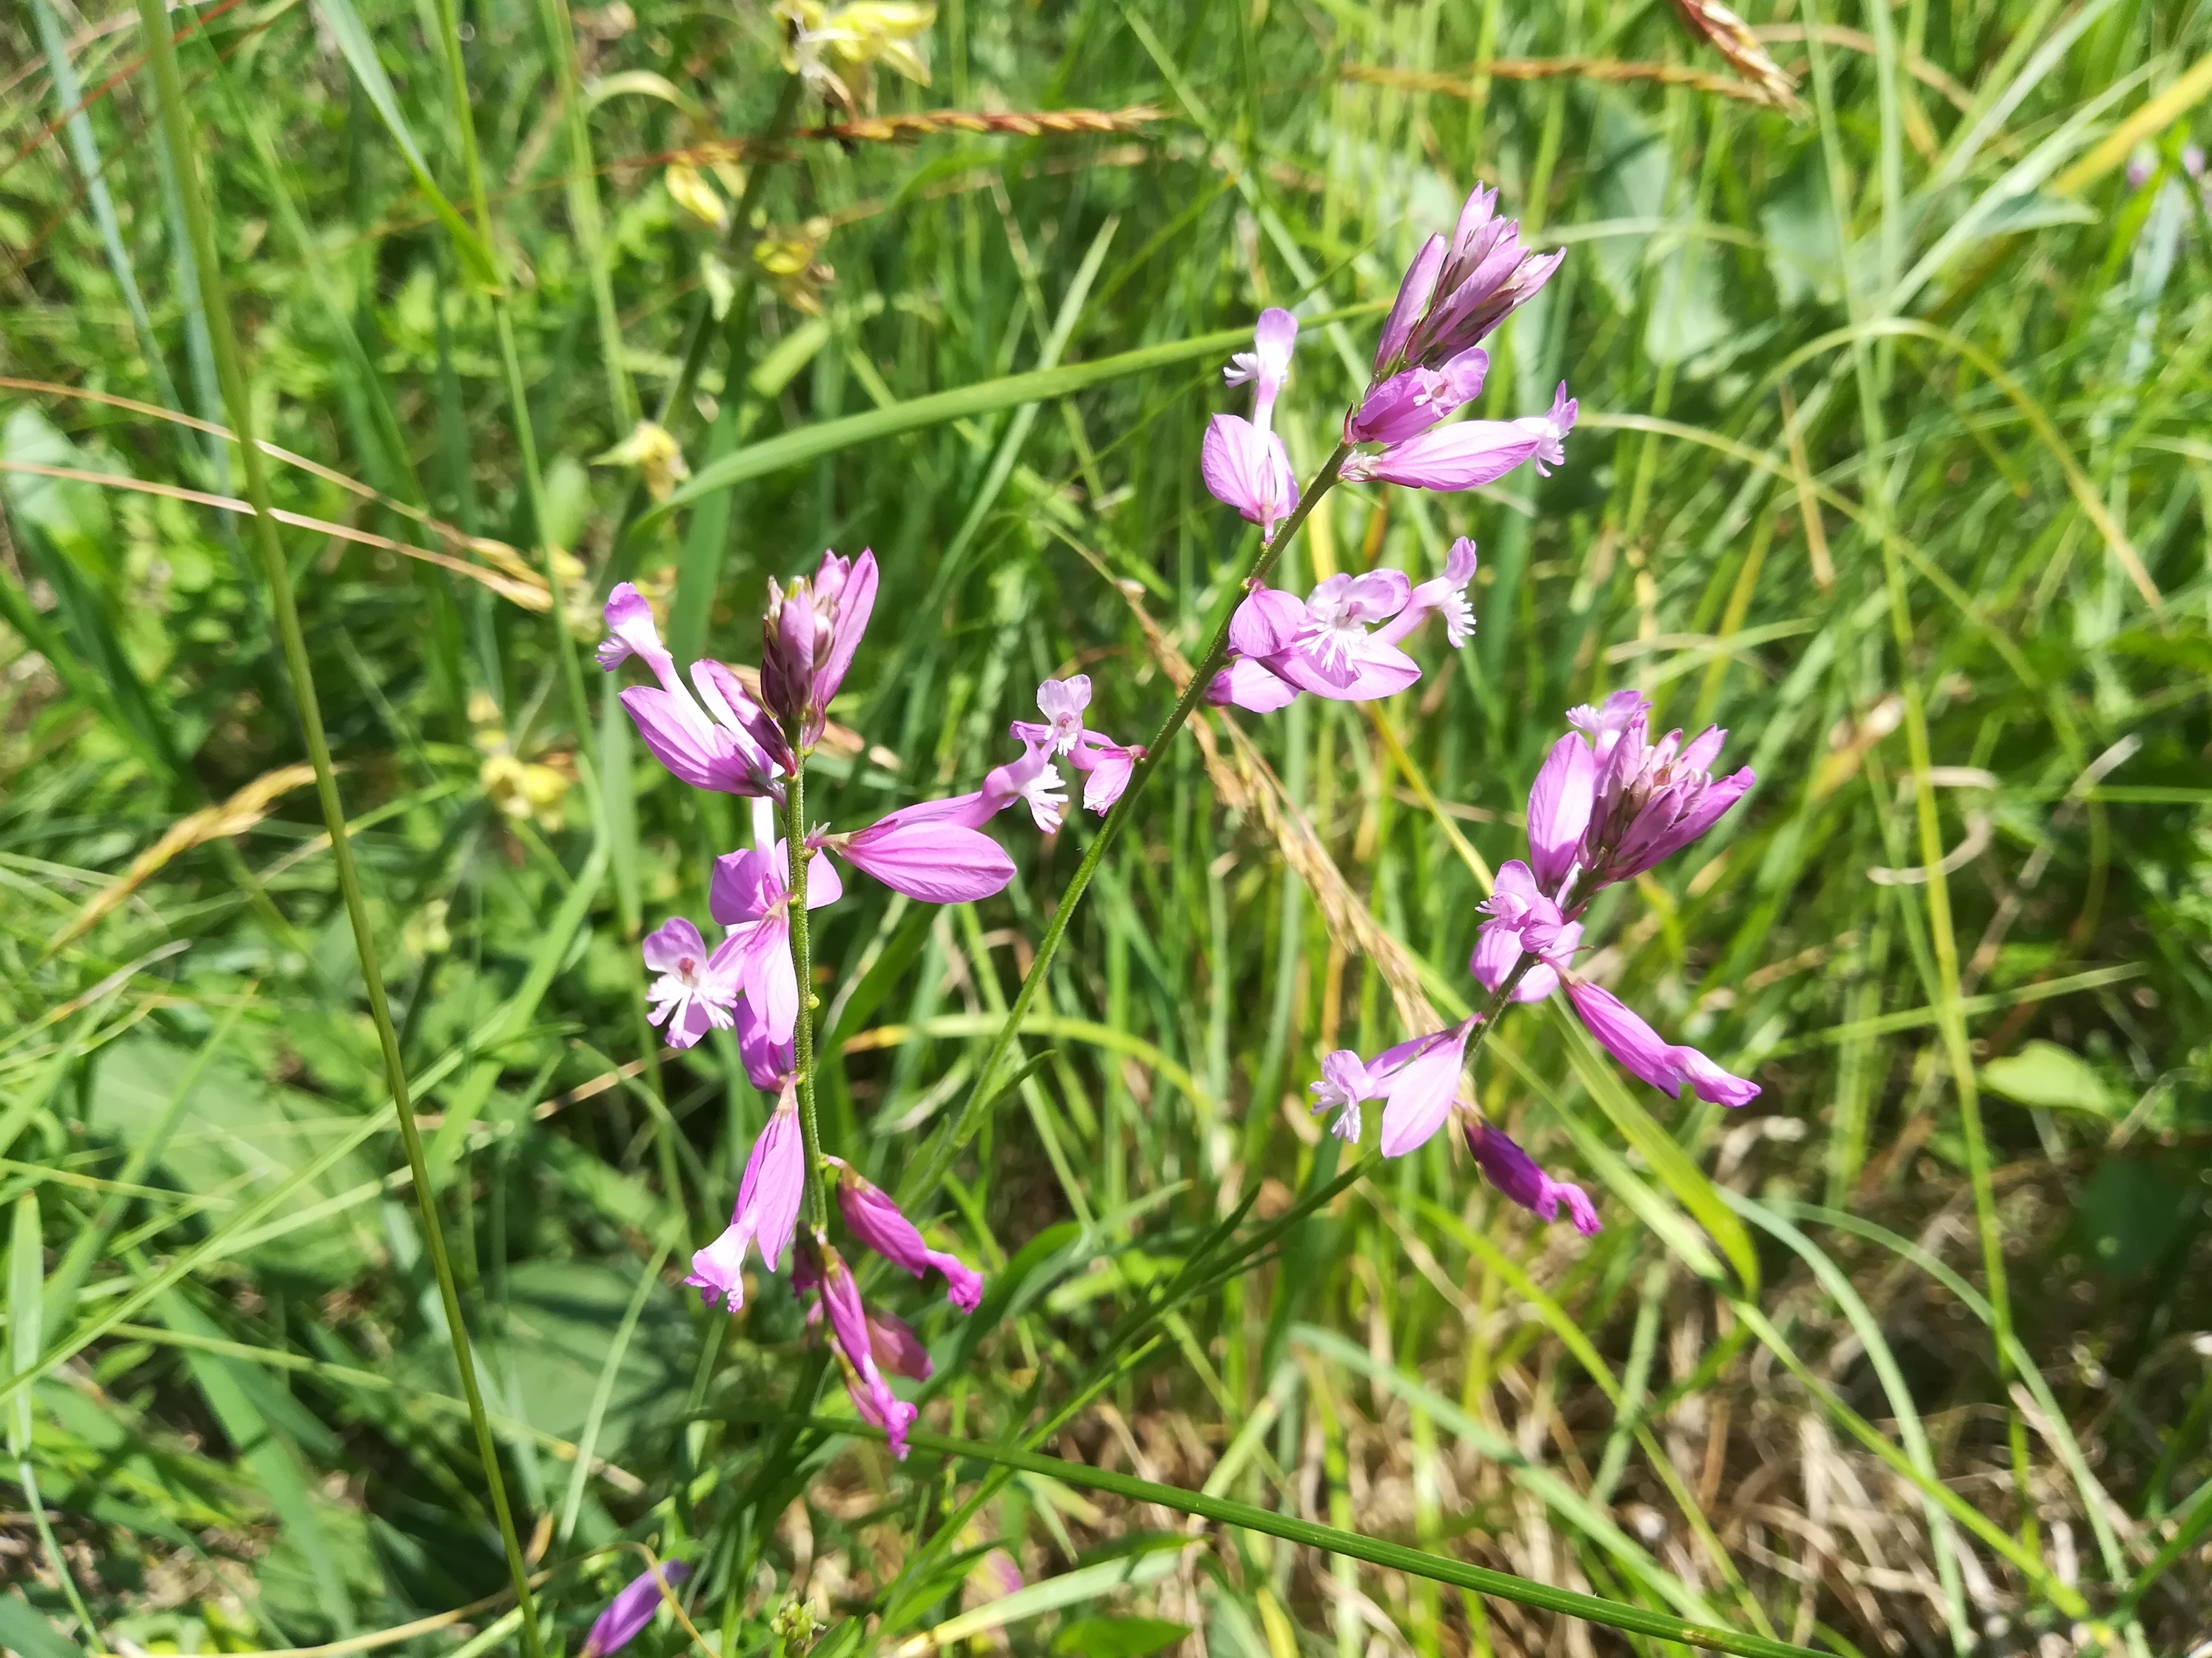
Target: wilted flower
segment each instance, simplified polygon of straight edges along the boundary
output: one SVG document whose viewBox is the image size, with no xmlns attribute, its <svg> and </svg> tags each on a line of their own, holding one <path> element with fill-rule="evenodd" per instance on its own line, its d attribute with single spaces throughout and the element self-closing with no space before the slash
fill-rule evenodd
<svg viewBox="0 0 2212 1658">
<path fill-rule="evenodd" d="M 698 1288 L 709 1308 L 720 1300 L 732 1314 L 743 1305 L 743 1265 L 749 1247 L 757 1247 L 765 1267 L 775 1271 L 796 1233 L 805 1177 L 804 1150 L 794 1092 L 787 1084 L 750 1152 L 729 1225 L 711 1244 L 694 1254 L 687 1284 Z"/>
<path fill-rule="evenodd" d="M 1762 1092 L 1758 1085 L 1727 1072 L 1696 1048 L 1667 1044 L 1643 1019 L 1601 987 L 1569 978 L 1565 993 L 1588 1029 L 1623 1067 L 1650 1084 L 1677 1098 L 1686 1087 L 1709 1102 L 1740 1108 Z"/>
<path fill-rule="evenodd" d="M 817 216 L 799 226 L 762 236 L 754 242 L 751 257 L 757 268 L 783 302 L 806 315 L 820 315 L 823 310 L 820 290 L 836 278 L 833 268 L 817 256 L 834 228 L 827 218 Z"/>
<path fill-rule="evenodd" d="M 877 1361 L 869 1315 L 852 1273 L 835 1250 L 826 1244 L 810 1244 L 801 1248 L 792 1278 L 794 1292 L 814 1291 L 830 1328 L 832 1347 L 854 1408 L 862 1419 L 882 1430 L 895 1456 L 903 1461 L 908 1453 L 905 1433 L 919 1412 L 912 1403 L 898 1399 L 884 1379 Z"/>
<path fill-rule="evenodd" d="M 688 1579 L 691 1569 L 682 1561 L 665 1561 L 650 1568 L 617 1594 L 590 1627 L 580 1658 L 607 1658 L 624 1647 L 648 1625 L 663 1600 L 663 1582 L 672 1588 Z"/>
<path fill-rule="evenodd" d="M 629 435 L 612 448 L 596 458 L 598 464 L 631 466 L 637 470 L 654 501 L 669 500 L 676 483 L 692 476 L 679 445 L 667 430 L 650 420 L 640 420 Z"/>
</svg>

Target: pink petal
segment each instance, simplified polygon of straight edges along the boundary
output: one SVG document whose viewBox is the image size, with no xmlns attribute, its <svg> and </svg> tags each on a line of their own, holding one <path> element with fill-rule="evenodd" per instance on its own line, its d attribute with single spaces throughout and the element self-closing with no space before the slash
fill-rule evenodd
<svg viewBox="0 0 2212 1658">
<path fill-rule="evenodd" d="M 1589 748 L 1581 737 L 1571 732 L 1559 738 L 1551 749 L 1531 788 L 1528 806 L 1528 830 L 1535 881 L 1546 893 L 1556 893 L 1573 865 L 1592 811 L 1596 768 Z"/>
<path fill-rule="evenodd" d="M 1012 880 L 1016 867 L 997 843 L 981 833 L 957 823 L 925 819 L 896 823 L 889 818 L 848 839 L 842 850 L 846 860 L 897 891 L 927 902 L 970 902 L 996 895 Z"/>
</svg>

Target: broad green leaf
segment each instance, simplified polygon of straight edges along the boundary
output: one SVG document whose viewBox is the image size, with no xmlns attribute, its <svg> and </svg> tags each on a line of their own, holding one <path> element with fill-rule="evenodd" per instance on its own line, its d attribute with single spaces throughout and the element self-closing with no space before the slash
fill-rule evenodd
<svg viewBox="0 0 2212 1658">
<path fill-rule="evenodd" d="M 2076 1110 L 2102 1116 L 2113 1115 L 2117 1104 L 2100 1074 L 2078 1054 L 2055 1043 L 2039 1039 L 2025 1042 L 2018 1052 L 1992 1060 L 1978 1069 L 1983 1084 L 1991 1091 L 2018 1104 L 2047 1108 Z"/>
</svg>

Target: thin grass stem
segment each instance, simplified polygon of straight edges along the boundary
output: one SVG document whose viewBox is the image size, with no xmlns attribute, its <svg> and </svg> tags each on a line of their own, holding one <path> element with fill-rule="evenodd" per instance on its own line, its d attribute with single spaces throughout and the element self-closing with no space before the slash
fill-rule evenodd
<svg viewBox="0 0 2212 1658">
<path fill-rule="evenodd" d="M 315 774 L 319 800 L 331 841 L 336 875 L 356 950 L 447 1330 L 517 1600 L 528 1658 L 541 1658 L 542 1649 L 530 1590 L 527 1567 L 506 1491 L 495 1438 L 481 1395 L 476 1364 L 418 1127 L 412 1110 L 408 1078 L 380 969 L 372 926 L 337 784 L 284 551 L 277 537 L 266 462 L 252 435 L 251 390 L 238 346 L 191 117 L 186 106 L 167 14 L 159 0 L 139 0 L 138 9 L 164 125 L 177 165 L 185 217 L 201 276 L 216 374 L 231 426 L 238 436 L 249 497 L 255 507 L 253 528 L 302 734 Z"/>
</svg>

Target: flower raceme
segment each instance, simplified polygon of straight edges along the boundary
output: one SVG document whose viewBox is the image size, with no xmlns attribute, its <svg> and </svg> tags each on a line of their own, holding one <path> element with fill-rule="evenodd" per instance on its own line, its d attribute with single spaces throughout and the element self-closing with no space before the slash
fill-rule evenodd
<svg viewBox="0 0 2212 1658">
<path fill-rule="evenodd" d="M 1486 900 L 1469 971 L 1498 1006 L 1500 999 L 1533 1003 L 1561 988 L 1591 1035 L 1633 1077 L 1678 1097 L 1688 1094 L 1731 1108 L 1746 1104 L 1761 1091 L 1693 1048 L 1668 1043 L 1613 993 L 1573 972 L 1589 900 L 1606 886 L 1638 876 L 1703 835 L 1742 797 L 1754 780 L 1749 768 L 1717 781 L 1709 774 L 1726 734 L 1713 727 L 1685 744 L 1680 732 L 1649 739 L 1649 700 L 1630 689 L 1569 714 L 1570 730 L 1550 750 L 1530 789 L 1527 813 L 1528 858 L 1504 863 Z M 1312 1091 L 1318 1109 L 1337 1109 L 1334 1133 L 1356 1139 L 1364 1102 L 1385 1101 L 1380 1151 L 1398 1157 L 1428 1141 L 1453 1114 L 1465 1048 L 1486 1012 L 1462 1023 L 1401 1045 L 1367 1062 L 1349 1050 L 1328 1055 Z M 1468 1149 L 1486 1175 L 1505 1196 L 1549 1222 L 1565 1209 L 1579 1231 L 1597 1230 L 1596 1213 L 1581 1188 L 1553 1180 L 1496 1126 L 1470 1117 L 1465 1128 Z"/>
<path fill-rule="evenodd" d="M 1466 594 L 1478 564 L 1474 543 L 1462 537 L 1449 550 L 1443 575 L 1414 586 L 1402 572 L 1388 569 L 1328 577 L 1303 601 L 1280 589 L 1255 588 L 1231 618 L 1229 663 L 1208 686 L 1207 701 L 1263 714 L 1285 707 L 1302 691 L 1339 701 L 1369 701 L 1397 694 L 1419 680 L 1421 668 L 1400 646 L 1432 615 L 1443 617 L 1449 645 L 1460 648 L 1472 635 L 1475 623 Z"/>
<path fill-rule="evenodd" d="M 763 620 L 763 652 L 761 667 L 762 700 L 769 712 L 799 730 L 801 750 L 811 749 L 823 735 L 827 707 L 841 688 L 872 610 L 878 584 L 877 566 L 871 551 L 865 550 L 859 559 L 849 562 L 832 551 L 824 553 L 813 578 L 798 577 L 783 585 L 770 580 Z"/>
</svg>

